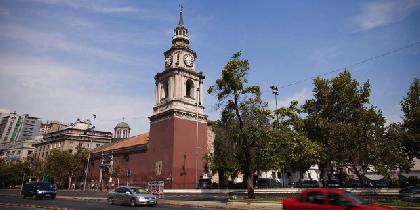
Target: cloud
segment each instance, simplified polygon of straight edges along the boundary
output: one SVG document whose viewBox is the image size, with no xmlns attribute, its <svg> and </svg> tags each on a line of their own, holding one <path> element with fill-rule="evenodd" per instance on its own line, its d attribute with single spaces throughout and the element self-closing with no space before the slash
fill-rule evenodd
<svg viewBox="0 0 420 210">
<path fill-rule="evenodd" d="M 123 94 L 111 88 L 116 84 L 127 79 L 117 75 L 108 76 L 106 75 L 98 78 L 98 75 L 48 60 L 44 59 L 27 57 L 10 57 L 2 55 L 0 58 L 0 99 L 1 97 L 0 107 L 6 109 L 12 109 L 22 114 L 27 113 L 42 118 L 42 120 L 59 120 L 65 122 L 71 122 L 78 118 L 88 118 L 93 113 L 97 114 L 97 128 L 103 130 L 112 131 L 114 126 L 125 117 L 133 129 L 132 134 L 148 131 L 149 123 L 147 116 L 151 114 L 153 103 L 153 96 L 145 94 L 143 96 L 135 95 Z M 138 116 L 141 112 L 145 116 Z M 138 110 L 150 110 L 148 112 Z"/>
<path fill-rule="evenodd" d="M 138 12 L 138 8 L 131 6 L 127 6 L 111 5 L 105 6 L 101 4 L 96 4 L 91 1 L 77 0 L 68 1 L 66 0 L 30 0 L 32 1 L 45 4 L 51 5 L 55 5 L 69 7 L 73 9 L 84 9 L 99 13 L 109 14 L 116 13 L 134 13 Z"/>
<path fill-rule="evenodd" d="M 0 16 L 9 16 L 10 15 L 10 11 L 8 9 L 0 8 Z"/>
<path fill-rule="evenodd" d="M 6 37 L 12 39 L 23 42 L 39 50 L 59 51 L 74 54 L 79 56 L 84 55 L 91 57 L 98 57 L 104 59 L 121 62 L 137 63 L 137 59 L 118 53 L 94 47 L 76 40 L 72 40 L 65 36 L 59 33 L 40 31 L 35 30 L 28 27 L 5 25 L 0 25 L 0 36 Z"/>
<path fill-rule="evenodd" d="M 360 29 L 365 30 L 373 29 L 379 27 L 398 21 L 404 18 L 410 14 L 417 9 L 420 4 L 420 1 L 414 0 L 407 0 L 405 1 L 383 1 L 368 3 L 364 5 L 361 12 L 352 18 L 352 21 L 356 23 Z"/>
<path fill-rule="evenodd" d="M 278 100 L 278 107 L 287 107 L 291 104 L 289 103 L 294 100 L 299 102 L 299 103 L 301 106 L 304 102 L 312 97 L 312 92 L 310 91 L 306 88 L 303 88 L 297 92 L 295 92 L 285 98 L 281 99 Z M 274 109 L 275 102 L 273 99 L 270 103 L 270 104 Z"/>
</svg>

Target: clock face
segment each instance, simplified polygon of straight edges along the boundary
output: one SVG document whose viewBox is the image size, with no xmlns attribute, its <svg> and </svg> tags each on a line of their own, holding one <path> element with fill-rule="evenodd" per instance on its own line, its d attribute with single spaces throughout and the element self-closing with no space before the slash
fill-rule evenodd
<svg viewBox="0 0 420 210">
<path fill-rule="evenodd" d="M 166 57 L 165 60 L 165 64 L 168 68 L 172 63 L 172 56 L 170 55 Z"/>
<path fill-rule="evenodd" d="M 194 57 L 190 54 L 186 54 L 184 57 L 184 61 L 185 63 L 188 67 L 192 67 L 194 62 Z"/>
</svg>

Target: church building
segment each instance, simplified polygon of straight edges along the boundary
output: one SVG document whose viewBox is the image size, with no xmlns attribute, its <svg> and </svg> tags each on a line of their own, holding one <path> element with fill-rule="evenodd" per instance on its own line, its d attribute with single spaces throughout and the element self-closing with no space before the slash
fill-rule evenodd
<svg viewBox="0 0 420 210">
<path fill-rule="evenodd" d="M 121 139 L 93 150 L 89 167 L 88 182 L 105 184 L 110 183 L 116 184 L 115 178 L 109 177 L 113 170 L 120 170 L 121 174 L 118 178 L 118 184 L 144 186 L 150 181 L 163 181 L 166 188 L 196 188 L 200 178 L 207 175 L 204 172 L 205 164 L 204 157 L 208 151 L 207 117 L 204 112 L 203 99 L 203 81 L 205 77 L 202 72 L 196 71 L 196 62 L 197 54 L 190 46 L 189 33 L 184 23 L 183 16 L 181 9 L 178 24 L 175 28 L 171 48 L 164 53 L 164 70 L 154 76 L 156 86 L 155 93 L 155 101 L 152 114 L 150 118 L 150 132 L 125 139 Z"/>
</svg>

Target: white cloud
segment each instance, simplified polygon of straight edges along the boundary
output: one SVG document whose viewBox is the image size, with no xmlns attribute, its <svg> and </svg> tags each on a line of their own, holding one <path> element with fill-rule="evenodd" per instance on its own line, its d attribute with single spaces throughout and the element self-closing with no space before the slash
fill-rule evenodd
<svg viewBox="0 0 420 210">
<path fill-rule="evenodd" d="M 0 8 L 0 16 L 9 16 L 10 15 L 10 11 L 8 9 Z"/>
<path fill-rule="evenodd" d="M 59 64 L 51 61 L 34 58 L 21 57 L 17 58 L 2 56 L 0 58 L 0 99 L 1 97 L 0 107 L 2 108 L 15 110 L 20 113 L 28 113 L 35 116 L 40 117 L 44 120 L 59 120 L 65 122 L 71 122 L 78 118 L 89 118 L 93 112 L 98 115 L 96 128 L 104 130 L 111 131 L 118 121 L 125 117 L 132 128 L 132 134 L 148 131 L 149 121 L 147 117 L 152 113 L 153 97 L 125 94 L 121 94 L 111 88 L 114 84 L 125 79 L 114 75 L 97 78 L 99 76 L 88 72 Z"/>
<path fill-rule="evenodd" d="M 98 57 L 104 59 L 116 61 L 121 62 L 136 63 L 138 60 L 129 56 L 95 47 L 70 39 L 64 35 L 56 33 L 49 31 L 39 31 L 35 29 L 27 27 L 16 26 L 6 25 L 0 25 L 0 36 L 6 37 L 12 39 L 23 42 L 29 46 L 44 50 L 49 50 L 60 51 L 80 55 L 78 56 L 85 55 L 91 57 Z"/>
<path fill-rule="evenodd" d="M 416 0 L 406 0 L 404 1 L 378 1 L 370 3 L 365 4 L 361 12 L 352 18 L 352 22 L 353 21 L 357 24 L 360 29 L 367 30 L 383 26 L 400 20 L 404 18 L 410 14 L 420 6 L 420 1 Z"/>
<path fill-rule="evenodd" d="M 127 6 L 111 5 L 105 6 L 101 4 L 96 4 L 91 1 L 81 0 L 70 0 L 72 1 L 64 0 L 30 0 L 32 1 L 45 4 L 52 5 L 57 5 L 69 7 L 73 9 L 86 9 L 95 12 L 107 14 L 112 13 L 133 13 L 138 12 L 138 9 L 132 6 Z"/>
<path fill-rule="evenodd" d="M 304 102 L 312 97 L 312 92 L 310 91 L 306 88 L 303 88 L 297 92 L 291 93 L 293 94 L 287 94 L 290 95 L 286 97 L 278 100 L 278 107 L 287 107 L 291 104 L 289 103 L 294 100 L 299 102 L 299 105 L 302 105 Z M 275 102 L 273 99 L 270 103 L 270 104 L 274 109 Z"/>
</svg>

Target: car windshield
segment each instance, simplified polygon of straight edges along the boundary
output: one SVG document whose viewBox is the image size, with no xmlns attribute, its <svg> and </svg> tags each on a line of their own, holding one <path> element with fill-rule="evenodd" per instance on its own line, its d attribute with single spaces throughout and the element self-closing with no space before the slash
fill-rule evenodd
<svg viewBox="0 0 420 210">
<path fill-rule="evenodd" d="M 369 204 L 368 203 L 367 201 L 359 197 L 354 195 L 347 191 L 343 192 L 343 194 L 344 195 L 350 199 L 354 202 L 358 204 L 365 205 Z"/>
<path fill-rule="evenodd" d="M 143 194 L 148 192 L 141 188 L 130 188 L 130 192 L 131 191 L 137 194 Z"/>
<path fill-rule="evenodd" d="M 40 188 L 54 188 L 54 185 L 50 183 L 37 183 L 36 186 Z"/>
</svg>

